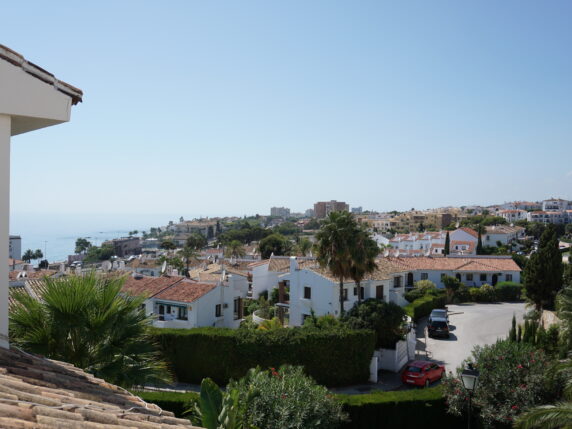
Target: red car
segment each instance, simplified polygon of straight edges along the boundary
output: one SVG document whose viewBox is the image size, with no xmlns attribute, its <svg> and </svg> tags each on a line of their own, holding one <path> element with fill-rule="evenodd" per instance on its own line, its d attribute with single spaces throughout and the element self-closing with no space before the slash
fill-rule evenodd
<svg viewBox="0 0 572 429">
<path fill-rule="evenodd" d="M 416 360 L 409 363 L 404 370 L 401 377 L 403 383 L 418 386 L 423 386 L 428 387 L 433 382 L 441 379 L 445 371 L 445 365 L 439 365 L 433 362 Z"/>
</svg>

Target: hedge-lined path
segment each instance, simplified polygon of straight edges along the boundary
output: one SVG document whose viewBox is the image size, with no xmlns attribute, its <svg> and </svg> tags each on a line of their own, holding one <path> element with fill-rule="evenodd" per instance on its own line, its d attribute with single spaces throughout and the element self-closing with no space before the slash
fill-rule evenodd
<svg viewBox="0 0 572 429">
<path fill-rule="evenodd" d="M 470 354 L 475 345 L 494 344 L 497 339 L 506 337 L 511 326 L 512 316 L 516 315 L 517 323 L 522 323 L 525 310 L 525 303 L 494 303 L 490 304 L 478 303 L 471 304 L 448 305 L 449 318 L 452 329 L 450 339 L 440 338 L 426 338 L 426 317 L 417 324 L 417 358 L 422 359 L 429 359 L 445 365 L 447 372 L 454 371 Z"/>
</svg>

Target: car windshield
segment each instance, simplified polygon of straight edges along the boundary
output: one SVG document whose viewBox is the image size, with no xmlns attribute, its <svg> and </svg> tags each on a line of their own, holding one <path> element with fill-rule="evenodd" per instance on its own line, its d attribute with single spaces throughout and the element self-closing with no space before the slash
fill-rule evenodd
<svg viewBox="0 0 572 429">
<path fill-rule="evenodd" d="M 433 321 L 432 324 L 433 327 L 442 328 L 446 327 L 447 326 L 446 322 L 442 321 Z"/>
<path fill-rule="evenodd" d="M 432 315 L 438 316 L 442 316 L 446 315 L 446 311 L 444 310 L 433 310 L 432 313 Z"/>
<path fill-rule="evenodd" d="M 421 368 L 413 366 L 408 366 L 406 370 L 408 372 L 412 372 L 417 373 L 421 372 Z"/>
</svg>

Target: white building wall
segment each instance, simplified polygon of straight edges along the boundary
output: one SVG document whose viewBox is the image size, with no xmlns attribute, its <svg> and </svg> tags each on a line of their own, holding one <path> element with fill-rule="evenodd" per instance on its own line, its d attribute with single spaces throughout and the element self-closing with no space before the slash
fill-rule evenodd
<svg viewBox="0 0 572 429">
<path fill-rule="evenodd" d="M 21 237 L 17 236 L 10 236 L 9 241 L 9 257 L 14 259 L 21 260 L 22 251 L 21 250 Z"/>
<path fill-rule="evenodd" d="M 252 298 L 258 299 L 262 292 L 266 291 L 270 294 L 273 288 L 278 287 L 278 273 L 269 270 L 269 263 L 256 266 L 252 270 Z"/>
</svg>

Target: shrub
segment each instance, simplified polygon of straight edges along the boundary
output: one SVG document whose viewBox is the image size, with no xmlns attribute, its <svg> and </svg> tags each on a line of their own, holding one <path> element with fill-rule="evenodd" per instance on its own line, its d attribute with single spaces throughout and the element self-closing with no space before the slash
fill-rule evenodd
<svg viewBox="0 0 572 429">
<path fill-rule="evenodd" d="M 152 334 L 160 345 L 165 357 L 179 381 L 199 384 L 203 378 L 209 377 L 219 384 L 226 384 L 231 378 L 238 379 L 245 375 L 248 370 L 257 366 L 264 368 L 280 366 L 284 364 L 299 365 L 304 367 L 307 374 L 315 379 L 318 383 L 332 386 L 353 384 L 367 381 L 369 374 L 369 363 L 373 353 L 376 339 L 373 331 L 363 330 L 355 331 L 347 329 L 312 329 L 299 327 L 266 331 L 245 329 L 234 330 L 221 328 L 171 329 L 151 329 Z"/>
<path fill-rule="evenodd" d="M 545 381 L 548 361 L 543 351 L 537 349 L 531 344 L 514 342 L 506 340 L 499 340 L 494 345 L 476 346 L 473 350 L 470 360 L 480 372 L 478 387 L 474 394 L 475 410 L 486 425 L 491 425 L 495 423 L 510 423 L 523 410 L 550 399 L 549 388 Z M 450 412 L 456 415 L 460 415 L 466 411 L 466 399 L 468 395 L 460 379 L 456 378 L 446 378 L 443 383 Z M 458 377 L 461 368 L 457 370 Z"/>
<path fill-rule="evenodd" d="M 160 391 L 156 392 L 144 391 L 132 391 L 133 394 L 138 396 L 147 402 L 155 404 L 162 408 L 164 410 L 173 412 L 176 417 L 185 417 L 184 415 L 188 410 L 192 410 L 198 402 L 199 393 L 191 392 L 184 393 L 178 392 L 166 392 Z"/>
<path fill-rule="evenodd" d="M 512 282 L 499 282 L 495 287 L 495 295 L 497 300 L 502 301 L 516 301 L 521 300 L 523 289 L 523 285 L 518 283 Z"/>
<path fill-rule="evenodd" d="M 312 379 L 305 375 L 301 367 L 286 366 L 281 367 L 277 372 L 273 367 L 269 372 L 258 369 L 249 370 L 247 376 L 238 381 L 231 381 L 226 390 L 231 392 L 236 389 L 238 396 L 238 402 L 245 404 L 245 410 L 247 427 L 254 427 L 262 429 L 272 429 L 276 428 L 289 429 L 315 428 L 320 429 L 338 428 L 346 416 L 342 411 L 342 406 L 325 387 L 317 385 Z"/>
<path fill-rule="evenodd" d="M 403 327 L 404 322 L 405 312 L 401 307 L 394 303 L 388 303 L 375 299 L 369 299 L 361 303 L 353 306 L 346 314 L 343 320 L 351 329 L 372 329 L 376 334 L 376 348 L 383 348 L 394 349 L 396 342 L 403 339 L 405 334 Z"/>
<path fill-rule="evenodd" d="M 496 296 L 494 287 L 487 284 L 485 284 L 479 287 L 473 287 L 468 290 L 471 296 L 471 300 L 478 302 L 496 302 Z"/>
<path fill-rule="evenodd" d="M 359 395 L 338 395 L 344 406 L 344 410 L 349 413 L 350 420 L 344 424 L 343 428 L 351 429 L 388 428 L 414 428 L 435 427 L 444 428 L 463 427 L 463 420 L 446 412 L 446 406 L 441 387 L 388 392 L 378 391 L 372 393 Z"/>
<path fill-rule="evenodd" d="M 415 283 L 415 288 L 405 293 L 404 297 L 407 301 L 412 302 L 426 295 L 431 294 L 436 295 L 440 293 L 436 286 L 432 281 L 428 280 L 421 280 Z"/>
<path fill-rule="evenodd" d="M 425 294 L 421 289 L 415 288 L 404 294 L 405 299 L 410 303 L 418 299 L 423 297 Z"/>
<path fill-rule="evenodd" d="M 443 308 L 446 303 L 446 297 L 442 294 L 437 296 L 427 295 L 419 299 L 418 299 L 404 307 L 406 314 L 410 316 L 414 320 L 418 320 L 421 318 L 429 315 L 433 309 L 438 308 Z"/>
<path fill-rule="evenodd" d="M 470 288 L 464 284 L 459 287 L 459 289 L 455 292 L 453 300 L 458 303 L 467 302 L 471 300 Z"/>
</svg>

